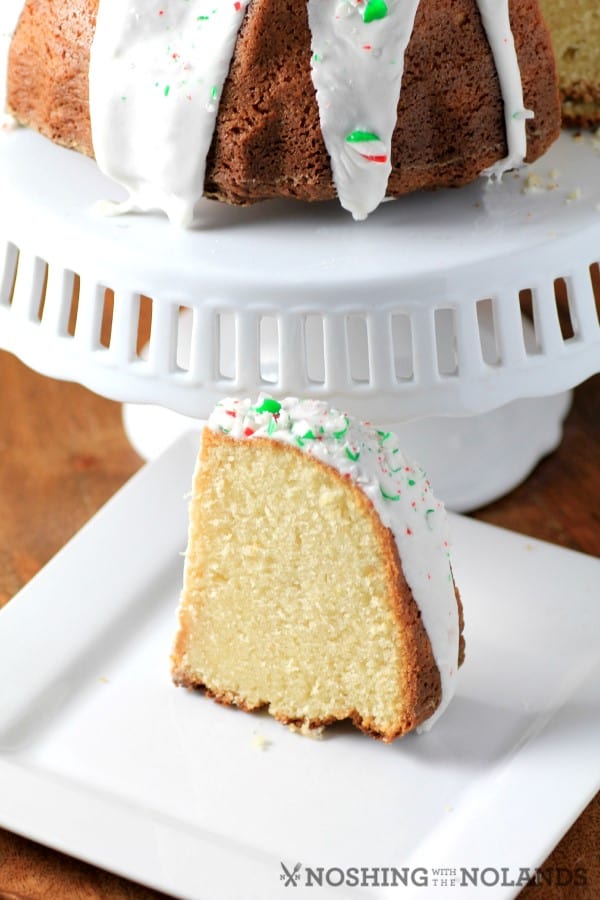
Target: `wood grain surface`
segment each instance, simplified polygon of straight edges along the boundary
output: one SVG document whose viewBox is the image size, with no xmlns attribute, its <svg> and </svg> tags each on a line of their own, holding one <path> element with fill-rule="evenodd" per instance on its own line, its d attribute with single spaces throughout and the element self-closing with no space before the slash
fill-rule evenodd
<svg viewBox="0 0 600 900">
<path fill-rule="evenodd" d="M 124 436 L 119 405 L 101 398 L 76 385 L 61 383 L 35 374 L 9 354 L 0 351 L 0 606 L 5 604 L 142 464 Z M 600 377 L 577 388 L 560 449 L 540 463 L 528 480 L 506 497 L 477 512 L 476 518 L 589 554 L 600 555 Z M 148 900 L 165 896 L 34 843 L 22 837 L 0 830 L 0 898 L 26 900 Z M 527 887 L 520 896 L 526 900 L 596 900 L 600 895 L 600 802 L 597 797 L 584 811 L 541 869 L 548 875 L 543 885 Z M 585 885 L 563 884 L 576 868 L 584 872 Z"/>
</svg>

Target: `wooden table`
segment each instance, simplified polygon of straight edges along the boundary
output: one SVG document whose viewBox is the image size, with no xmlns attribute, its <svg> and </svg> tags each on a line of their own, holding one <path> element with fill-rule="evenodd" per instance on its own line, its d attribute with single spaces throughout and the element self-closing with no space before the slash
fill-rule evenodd
<svg viewBox="0 0 600 900">
<path fill-rule="evenodd" d="M 79 386 L 57 382 L 35 374 L 10 355 L 0 351 L 0 606 L 6 603 L 140 466 L 142 461 L 130 447 L 122 430 L 120 405 L 95 396 Z M 600 554 L 600 463 L 600 377 L 578 387 L 560 450 L 541 463 L 528 481 L 508 496 L 478 512 L 476 518 L 590 554 Z M 163 896 L 0 829 L 0 898 L 113 900 L 155 898 Z M 596 900 L 600 895 L 600 801 L 597 797 L 582 814 L 543 867 L 548 870 L 585 868 L 588 885 L 575 888 L 527 887 L 521 894 L 527 900 L 570 900 Z"/>
</svg>

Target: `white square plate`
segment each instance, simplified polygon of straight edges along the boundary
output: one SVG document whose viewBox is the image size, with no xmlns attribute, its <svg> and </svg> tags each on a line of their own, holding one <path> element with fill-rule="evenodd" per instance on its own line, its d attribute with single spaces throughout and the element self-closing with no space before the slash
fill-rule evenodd
<svg viewBox="0 0 600 900">
<path fill-rule="evenodd" d="M 452 705 L 430 733 L 383 745 L 341 724 L 319 741 L 300 738 L 266 716 L 221 708 L 204 696 L 171 686 L 168 667 L 187 531 L 187 502 L 198 437 L 186 435 L 136 475 L 0 614 L 0 825 L 136 880 L 183 897 L 210 900 L 271 900 L 285 896 L 288 872 L 298 863 L 296 887 L 307 892 L 308 869 L 322 870 L 323 890 L 338 897 L 396 897 L 402 887 L 389 887 L 393 867 L 415 887 L 427 880 L 427 897 L 451 897 L 457 889 L 495 900 L 517 895 L 521 869 L 538 866 L 597 789 L 599 770 L 600 562 L 454 515 L 453 565 L 465 604 L 467 656 Z M 354 886 L 348 868 L 367 868 L 366 886 Z M 435 869 L 456 869 L 442 886 Z"/>
</svg>

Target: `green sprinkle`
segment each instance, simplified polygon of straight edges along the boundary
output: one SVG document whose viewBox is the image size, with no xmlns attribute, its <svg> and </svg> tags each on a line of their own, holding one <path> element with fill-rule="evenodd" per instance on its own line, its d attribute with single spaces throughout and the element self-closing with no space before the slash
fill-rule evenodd
<svg viewBox="0 0 600 900">
<path fill-rule="evenodd" d="M 303 440 L 315 440 L 315 436 L 312 430 L 308 430 L 302 437 Z"/>
<path fill-rule="evenodd" d="M 302 438 L 298 437 L 296 437 L 296 441 L 299 446 L 302 447 L 303 447 L 305 442 L 304 442 Z"/>
<path fill-rule="evenodd" d="M 164 95 L 166 98 L 169 94 L 170 90 L 170 85 L 166 85 L 164 89 Z"/>
<path fill-rule="evenodd" d="M 218 96 L 218 87 L 214 85 L 211 91 L 211 95 L 210 95 L 212 100 L 216 100 Z"/>
<path fill-rule="evenodd" d="M 360 456 L 360 451 L 356 451 L 356 453 L 354 453 L 349 449 L 351 448 L 346 447 L 345 452 L 347 456 L 350 460 L 354 462 L 358 460 Z"/>
<path fill-rule="evenodd" d="M 346 142 L 353 143 L 376 141 L 380 140 L 379 136 L 374 133 L 360 130 L 355 130 L 346 137 Z"/>
<path fill-rule="evenodd" d="M 385 492 L 383 488 L 383 487 L 380 486 L 380 491 L 383 497 L 388 500 L 393 501 L 398 501 L 400 496 L 396 495 L 390 495 Z"/>
<path fill-rule="evenodd" d="M 388 14 L 388 7 L 384 0 L 368 0 L 363 19 L 365 23 L 385 18 Z"/>
<path fill-rule="evenodd" d="M 333 435 L 335 439 L 339 440 L 343 438 L 346 434 L 348 431 L 349 426 L 349 422 L 347 418 L 345 418 L 346 425 L 345 426 L 342 430 L 337 432 L 333 432 Z"/>
<path fill-rule="evenodd" d="M 267 429 L 267 434 L 270 435 L 274 432 L 276 428 L 276 424 L 275 419 L 271 417 L 268 424 Z"/>
<path fill-rule="evenodd" d="M 382 443 L 384 442 L 391 437 L 391 432 L 386 432 L 377 430 L 377 434 L 378 434 L 380 438 Z"/>
<path fill-rule="evenodd" d="M 265 398 L 260 406 L 255 408 L 257 413 L 269 412 L 273 414 L 278 414 L 281 408 L 281 404 L 277 400 L 270 398 Z"/>
<path fill-rule="evenodd" d="M 414 486 L 416 483 L 414 479 L 408 479 L 407 482 L 409 486 Z"/>
<path fill-rule="evenodd" d="M 314 63 L 322 61 L 321 60 L 321 58 L 318 53 L 314 53 L 312 58 Z"/>
</svg>

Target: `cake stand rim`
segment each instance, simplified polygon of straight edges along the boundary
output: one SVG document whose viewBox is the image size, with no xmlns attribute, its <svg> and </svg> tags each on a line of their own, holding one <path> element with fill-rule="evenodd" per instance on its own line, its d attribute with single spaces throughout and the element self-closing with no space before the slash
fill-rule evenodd
<svg viewBox="0 0 600 900">
<path fill-rule="evenodd" d="M 92 215 L 84 191 L 77 219 L 71 208 L 52 203 L 45 220 L 32 222 L 31 209 L 39 208 L 40 200 L 34 189 L 42 182 L 52 191 L 55 186 L 47 178 L 29 185 L 22 204 L 5 203 L 0 209 L 0 234 L 35 261 L 38 257 L 84 277 L 92 283 L 133 295 L 147 295 L 160 304 L 183 304 L 202 311 L 208 302 L 223 312 L 277 315 L 288 322 L 315 313 L 342 318 L 356 313 L 375 318 L 384 326 L 393 312 L 409 311 L 430 325 L 438 308 L 471 306 L 478 297 L 493 298 L 495 278 L 503 291 L 516 293 L 523 284 L 521 273 L 534 267 L 542 270 L 546 257 L 566 275 L 583 252 L 600 258 L 600 216 L 590 220 L 589 208 L 561 202 L 572 231 L 551 236 L 506 255 L 488 250 L 488 257 L 471 264 L 429 270 L 421 277 L 399 284 L 379 270 L 366 267 L 364 277 L 358 285 L 350 283 L 350 275 L 337 271 L 337 294 L 329 280 L 334 269 L 329 269 L 320 284 L 299 282 L 293 274 L 283 286 L 277 269 L 260 271 L 255 280 L 243 285 L 243 273 L 229 266 L 233 297 L 211 275 L 210 265 L 200 266 L 186 290 L 178 283 L 172 260 L 156 268 L 154 283 L 139 284 L 141 259 L 155 260 L 141 240 L 151 230 L 168 235 L 172 247 L 179 240 L 188 247 L 195 235 L 181 236 L 162 220 L 145 218 L 105 220 Z M 260 378 L 249 384 L 242 379 L 227 383 L 217 377 L 196 383 L 183 372 L 146 371 L 143 379 L 123 378 L 125 367 L 142 369 L 121 345 L 122 359 L 100 352 L 91 353 L 80 343 L 53 335 L 50 328 L 41 328 L 30 309 L 28 321 L 17 319 L 8 303 L 0 304 L 3 323 L 0 345 L 45 374 L 78 381 L 103 395 L 126 402 L 158 402 L 187 414 L 206 415 L 206 402 L 226 393 L 255 393 L 257 387 L 269 391 L 269 383 Z M 541 371 L 549 360 L 543 357 L 531 361 L 528 378 L 510 385 L 505 371 L 502 385 L 493 366 L 485 367 L 475 388 L 459 373 L 458 379 L 443 378 L 377 387 L 379 409 L 390 398 L 389 419 L 485 412 L 523 396 L 542 396 L 571 388 L 597 370 L 593 353 L 600 336 L 596 328 L 593 339 L 572 342 L 553 371 L 547 366 L 549 381 L 545 386 Z M 32 148 L 46 160 L 60 160 L 61 178 L 70 177 L 71 164 L 90 181 L 92 191 L 104 183 L 93 161 L 57 147 L 32 132 L 20 131 L 12 135 L 0 135 L 0 186 L 3 180 L 2 161 L 17 148 Z M 369 401 L 369 390 L 349 379 L 313 392 L 325 398 L 345 396 L 362 404 Z M 119 247 L 135 246 L 135 266 L 118 262 L 90 237 L 116 233 Z M 469 188 L 441 197 L 441 203 L 470 203 Z M 277 387 L 275 393 L 308 393 L 297 388 L 298 374 Z M 435 198 L 406 198 L 411 207 L 436 205 Z M 77 239 L 77 229 L 82 220 L 92 229 L 83 241 Z M 565 136 L 560 151 L 578 152 Z M 85 272 L 79 272 L 73 258 L 85 259 Z M 15 184 L 10 189 L 18 201 L 23 185 Z M 239 243 L 246 233 L 242 228 L 232 238 Z M 247 331 L 244 340 L 256 341 L 256 334 Z M 588 161 L 599 162 L 587 147 Z M 110 284 L 115 270 L 120 284 Z M 373 293 L 367 297 L 364 288 L 368 282 Z M 396 408 L 406 401 L 406 415 Z M 514 186 L 509 186 L 509 199 L 514 199 Z M 372 229 L 354 234 L 381 233 Z M 584 223 L 578 216 L 578 210 L 585 212 Z M 508 374 L 520 379 L 520 370 Z M 507 208 L 514 217 L 512 201 Z M 79 182 L 71 189 L 79 193 Z M 257 284 L 264 275 L 258 295 Z"/>
</svg>

